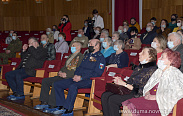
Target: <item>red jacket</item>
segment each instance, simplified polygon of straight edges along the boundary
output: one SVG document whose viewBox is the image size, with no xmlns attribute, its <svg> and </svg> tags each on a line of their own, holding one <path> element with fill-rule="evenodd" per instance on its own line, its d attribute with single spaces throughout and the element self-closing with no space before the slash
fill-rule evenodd
<svg viewBox="0 0 183 116">
<path fill-rule="evenodd" d="M 71 41 L 71 30 L 72 26 L 70 22 L 69 21 L 63 29 L 63 31 L 62 30 L 63 24 L 60 24 L 62 25 L 57 28 L 60 29 L 60 32 L 63 32 L 66 34 L 66 38 L 65 41 Z"/>
</svg>

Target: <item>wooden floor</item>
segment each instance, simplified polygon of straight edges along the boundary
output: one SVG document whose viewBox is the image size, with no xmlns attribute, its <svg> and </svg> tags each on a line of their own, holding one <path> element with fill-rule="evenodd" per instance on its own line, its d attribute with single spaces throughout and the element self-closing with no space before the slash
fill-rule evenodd
<svg viewBox="0 0 183 116">
<path fill-rule="evenodd" d="M 36 110 L 33 109 L 34 106 L 38 104 L 40 104 L 40 103 L 39 99 L 35 99 L 31 100 L 30 97 L 31 96 L 27 96 L 26 95 L 25 100 L 10 101 L 6 99 L 8 98 L 5 97 L 9 96 L 9 91 L 0 91 L 0 95 L 1 101 L 3 101 L 7 103 L 6 105 L 8 105 L 8 106 L 13 108 L 29 116 L 35 116 L 36 116 L 36 114 L 37 112 L 37 116 L 40 116 L 38 115 L 40 112 L 40 115 L 44 116 L 47 115 L 52 115 L 50 114 L 45 114 L 40 111 Z M 74 116 L 83 116 L 85 115 L 87 110 L 76 110 L 78 111 L 74 111 Z M 14 108 L 12 104 L 15 104 L 16 106 L 20 105 L 19 106 L 27 107 L 27 110 L 23 110 L 20 108 Z M 88 103 L 86 100 L 84 104 L 86 107 L 88 104 Z M 33 115 L 32 111 L 33 112 L 35 112 L 35 114 Z"/>
</svg>

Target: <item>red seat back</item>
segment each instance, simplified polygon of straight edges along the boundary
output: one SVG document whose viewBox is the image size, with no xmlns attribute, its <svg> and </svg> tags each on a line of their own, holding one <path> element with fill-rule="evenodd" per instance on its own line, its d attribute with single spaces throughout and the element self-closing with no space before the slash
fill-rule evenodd
<svg viewBox="0 0 183 116">
<path fill-rule="evenodd" d="M 82 48 L 81 51 L 82 54 L 84 54 L 84 52 L 89 48 Z"/>
<path fill-rule="evenodd" d="M 62 53 L 56 53 L 56 60 L 61 60 Z"/>
<path fill-rule="evenodd" d="M 109 68 L 108 69 L 108 70 L 105 76 L 105 80 L 108 81 L 113 82 L 111 81 L 115 78 L 112 78 L 117 76 L 121 77 L 121 73 L 122 69 L 121 68 L 117 68 L 111 67 Z"/>
<path fill-rule="evenodd" d="M 70 54 L 71 53 L 64 53 L 62 59 L 61 67 L 62 66 L 64 66 L 67 59 Z"/>
</svg>

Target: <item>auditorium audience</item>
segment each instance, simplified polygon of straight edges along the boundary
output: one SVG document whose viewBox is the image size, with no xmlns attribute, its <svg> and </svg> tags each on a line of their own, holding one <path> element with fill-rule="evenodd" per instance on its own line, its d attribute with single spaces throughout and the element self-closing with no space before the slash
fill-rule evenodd
<svg viewBox="0 0 183 116">
<path fill-rule="evenodd" d="M 60 32 L 58 36 L 58 39 L 59 41 L 55 43 L 55 45 L 56 53 L 60 53 L 65 54 L 63 53 L 68 53 L 69 49 L 68 43 L 65 41 L 66 36 L 65 33 L 61 32 Z"/>
<path fill-rule="evenodd" d="M 162 35 L 157 35 L 154 39 L 152 43 L 151 42 L 151 47 L 155 48 L 157 52 L 157 59 L 159 59 L 161 57 L 162 51 L 166 49 L 167 45 L 167 39 Z"/>
<path fill-rule="evenodd" d="M 96 27 L 100 27 L 102 30 L 104 27 L 104 22 L 102 17 L 98 14 L 98 10 L 94 9 L 92 13 L 94 17 L 91 19 L 95 21 L 94 24 L 94 30 Z"/>
<path fill-rule="evenodd" d="M 80 52 L 81 50 L 82 44 L 79 42 L 74 42 L 71 47 L 71 50 L 72 54 L 68 56 L 68 57 L 64 66 L 59 71 L 57 76 L 49 78 L 44 78 L 42 81 L 41 91 L 39 100 L 41 101 L 41 104 L 34 107 L 34 109 L 40 109 L 40 110 L 44 109 L 43 112 L 51 113 L 50 111 L 52 110 L 53 112 L 54 108 L 56 108 L 55 91 L 53 85 L 53 83 L 60 80 L 65 79 L 73 78 L 74 77 L 74 73 L 76 69 L 81 63 L 84 57 Z M 50 86 L 52 86 L 51 93 L 49 96 Z"/>
<path fill-rule="evenodd" d="M 136 18 L 132 17 L 130 20 L 129 28 L 130 27 L 131 28 L 132 27 L 136 27 L 137 28 L 139 33 L 140 33 L 140 29 L 141 31 L 140 26 L 138 23 L 137 21 L 136 23 Z M 130 30 L 129 29 L 129 31 L 130 31 Z"/>
<path fill-rule="evenodd" d="M 157 22 L 155 17 L 152 17 L 150 20 L 150 21 L 153 25 L 153 30 L 152 31 L 156 32 L 157 29 L 160 29 L 156 26 L 156 22 Z"/>
<path fill-rule="evenodd" d="M 58 41 L 58 35 L 59 33 L 57 25 L 53 25 L 52 28 L 52 32 L 54 36 L 54 40 Z"/>
<path fill-rule="evenodd" d="M 30 77 L 35 77 L 36 75 L 36 70 L 34 69 L 42 68 L 43 65 L 46 59 L 47 55 L 47 49 L 40 46 L 36 38 L 32 37 L 28 39 L 28 44 L 24 44 L 22 48 L 23 49 L 21 53 L 21 59 L 22 59 L 20 64 L 19 65 L 16 69 L 16 70 L 8 72 L 5 75 L 6 81 L 7 81 L 9 86 L 12 90 L 14 94 L 7 97 L 9 100 L 14 100 L 25 99 L 23 87 L 23 79 Z"/>
<path fill-rule="evenodd" d="M 121 103 L 127 100 L 136 97 L 134 98 L 141 97 L 143 94 L 143 89 L 151 75 L 155 72 L 157 68 L 156 63 L 157 54 L 155 49 L 150 47 L 145 47 L 139 55 L 139 57 L 140 65 L 134 69 L 133 73 L 132 74 L 129 79 L 125 82 L 120 78 L 122 77 L 114 77 L 114 80 L 113 80 L 115 84 L 123 86 L 129 89 L 130 90 L 132 90 L 130 94 L 123 95 L 115 94 L 111 92 L 104 92 L 101 97 L 102 109 L 104 116 L 121 116 L 120 112 Z M 143 104 L 143 102 L 139 102 L 142 104 Z"/>
<path fill-rule="evenodd" d="M 167 44 L 168 48 L 174 51 L 176 51 L 180 53 L 181 59 L 181 64 L 180 68 L 179 68 L 182 73 L 183 71 L 183 48 L 182 39 L 181 35 L 175 32 L 173 32 L 169 34 L 168 37 L 168 43 Z"/>
<path fill-rule="evenodd" d="M 104 29 L 101 31 L 100 40 L 100 42 L 103 42 L 106 37 L 109 37 L 109 33 L 108 30 Z"/>
<path fill-rule="evenodd" d="M 146 32 L 142 34 L 140 38 L 143 45 L 144 44 L 151 44 L 155 36 L 157 36 L 157 34 L 154 30 L 153 32 L 153 25 L 150 21 L 148 24 L 147 22 L 146 31 Z"/>
<path fill-rule="evenodd" d="M 73 115 L 73 110 L 74 104 L 76 97 L 79 88 L 91 88 L 92 80 L 89 79 L 92 77 L 100 77 L 104 71 L 105 67 L 105 59 L 100 51 L 100 41 L 97 39 L 92 39 L 91 41 L 90 39 L 89 47 L 90 53 L 85 55 L 85 56 L 83 59 L 83 60 L 78 68 L 77 67 L 73 78 L 61 80 L 56 82 L 54 82 L 53 86 L 55 90 L 56 101 L 56 105 L 60 107 L 57 108 L 57 110 L 53 111 L 53 114 L 59 114 L 63 113 L 65 115 Z M 65 98 L 64 91 L 64 90 L 68 88 L 69 88 L 67 96 L 67 98 Z"/>
<path fill-rule="evenodd" d="M 0 65 L 4 64 L 8 64 L 8 58 L 14 58 L 16 56 L 16 52 L 20 52 L 22 47 L 22 43 L 18 37 L 17 33 L 15 32 L 13 32 L 12 35 L 11 39 L 13 40 L 9 43 L 9 44 L 5 51 L 5 53 L 0 53 Z M 3 61 L 1 61 L 2 58 Z"/>
<path fill-rule="evenodd" d="M 144 116 L 167 116 L 170 114 L 172 114 L 172 110 L 175 104 L 182 98 L 183 98 L 183 85 L 182 81 L 183 79 L 183 75 L 181 71 L 177 69 L 180 65 L 181 64 L 180 53 L 176 52 L 174 52 L 171 50 L 167 48 L 162 52 L 162 56 L 159 58 L 158 63 L 158 68 L 153 74 L 148 81 L 143 90 L 143 97 L 135 98 L 130 99 L 122 103 L 124 111 L 135 111 L 133 110 L 137 111 L 132 113 L 131 115 L 130 112 L 126 113 L 127 114 L 124 113 L 123 116 L 135 115 Z M 143 109 L 143 111 L 157 111 L 155 112 L 138 112 Z"/>
<path fill-rule="evenodd" d="M 118 40 L 119 40 L 120 33 L 117 31 L 115 31 L 114 33 L 113 31 L 112 38 L 113 43 Z"/>
<path fill-rule="evenodd" d="M 92 38 L 95 39 L 99 39 L 100 37 L 101 31 L 102 31 L 100 27 L 96 27 L 94 31 L 95 33 L 94 37 Z"/>
<path fill-rule="evenodd" d="M 46 60 L 55 60 L 56 58 L 56 50 L 54 44 L 50 43 L 49 40 L 48 35 L 44 34 L 42 35 L 41 36 L 41 44 L 43 47 L 44 48 L 48 49 L 47 50 L 47 55 Z"/>
<path fill-rule="evenodd" d="M 91 29 L 88 25 L 88 20 L 85 20 L 84 23 L 83 32 L 84 30 L 84 35 L 88 37 L 89 41 L 91 38 L 91 37 L 90 33 Z"/>
<path fill-rule="evenodd" d="M 58 30 L 59 28 L 60 32 L 64 32 L 66 34 L 66 38 L 65 39 L 68 43 L 69 44 L 72 39 L 71 38 L 71 30 L 72 26 L 70 21 L 68 15 L 64 15 L 62 19 L 61 17 L 61 21 L 60 19 L 61 22 L 58 27 Z"/>
<path fill-rule="evenodd" d="M 120 68 L 127 67 L 128 67 L 129 58 L 127 53 L 124 51 L 123 51 L 125 47 L 125 46 L 122 40 L 118 40 L 114 42 L 114 49 L 116 52 L 117 53 L 112 53 L 111 55 L 106 58 L 106 62 L 107 68 L 112 67 Z"/>
<path fill-rule="evenodd" d="M 6 44 L 10 44 L 10 43 L 12 40 L 12 35 L 14 31 L 15 30 L 10 30 L 9 36 L 7 38 L 6 36 L 5 43 Z"/>
<path fill-rule="evenodd" d="M 110 37 L 106 37 L 102 43 L 102 45 L 104 49 L 101 50 L 101 52 L 105 58 L 106 58 L 112 54 L 113 53 L 115 53 L 115 49 L 114 51 L 112 44 L 113 43 L 111 38 Z"/>
<path fill-rule="evenodd" d="M 125 45 L 125 49 L 132 49 L 139 50 L 141 47 L 141 43 L 142 45 L 140 38 L 137 38 L 138 32 L 137 28 L 133 27 L 132 26 L 130 31 L 131 35 L 131 38 L 126 41 Z"/>
<path fill-rule="evenodd" d="M 173 31 L 175 27 L 177 27 L 178 26 L 176 20 L 177 22 L 178 15 L 176 14 L 172 14 L 171 17 L 171 22 L 169 24 L 168 28 L 169 28 Z M 176 31 L 175 30 L 175 32 L 176 32 Z"/>
<path fill-rule="evenodd" d="M 167 38 L 169 33 L 173 32 L 172 31 L 169 27 L 168 29 L 168 25 L 169 25 L 167 20 L 166 19 L 162 19 L 160 24 L 160 28 L 156 30 L 157 35 L 158 34 L 161 34 Z"/>
<path fill-rule="evenodd" d="M 51 28 L 47 28 L 46 31 L 46 33 L 49 39 L 49 43 L 54 43 L 54 36 L 52 30 L 51 32 Z"/>
<path fill-rule="evenodd" d="M 176 23 L 177 27 L 176 26 L 173 30 L 173 32 L 177 32 L 178 30 L 183 29 L 183 18 L 177 18 L 177 25 Z"/>
<path fill-rule="evenodd" d="M 88 37 L 84 35 L 84 32 L 81 28 L 80 30 L 79 28 L 78 33 L 77 37 L 76 37 L 71 41 L 70 48 L 74 42 L 78 41 L 82 43 L 82 45 L 83 43 L 82 48 L 87 48 L 88 46 Z"/>
<path fill-rule="evenodd" d="M 127 41 L 129 38 L 127 32 L 127 28 L 123 28 L 126 26 L 119 26 L 118 29 L 118 31 L 120 35 L 119 34 L 119 39 L 123 41 L 124 43 L 126 39 Z"/>
</svg>

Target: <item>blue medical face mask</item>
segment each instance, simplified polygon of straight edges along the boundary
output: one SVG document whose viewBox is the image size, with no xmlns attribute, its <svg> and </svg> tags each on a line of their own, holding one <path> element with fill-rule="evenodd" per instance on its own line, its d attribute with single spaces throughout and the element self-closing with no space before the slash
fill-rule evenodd
<svg viewBox="0 0 183 116">
<path fill-rule="evenodd" d="M 100 38 L 100 41 L 103 42 L 104 40 L 104 38 Z"/>
<path fill-rule="evenodd" d="M 63 38 L 62 37 L 58 37 L 58 39 L 60 42 Z"/>
<path fill-rule="evenodd" d="M 47 43 L 46 40 L 44 40 L 40 42 L 43 44 L 43 45 Z"/>
<path fill-rule="evenodd" d="M 10 33 L 10 36 L 12 36 L 12 33 Z"/>
<path fill-rule="evenodd" d="M 71 52 L 74 53 L 76 52 L 76 47 L 71 47 Z"/>
<path fill-rule="evenodd" d="M 12 36 L 12 39 L 15 40 L 16 40 L 16 36 Z"/>
<path fill-rule="evenodd" d="M 46 32 L 47 35 L 51 34 L 49 33 L 51 32 Z"/>
<path fill-rule="evenodd" d="M 122 31 L 122 30 L 118 29 L 118 31 L 121 35 Z"/>
<path fill-rule="evenodd" d="M 102 45 L 105 49 L 107 46 L 107 42 L 102 42 Z"/>
<path fill-rule="evenodd" d="M 165 28 L 166 26 L 165 25 L 161 25 L 161 27 Z"/>
<path fill-rule="evenodd" d="M 175 46 L 174 45 L 172 41 L 168 41 L 167 44 L 168 48 L 171 49 Z"/>
<path fill-rule="evenodd" d="M 118 47 L 118 45 L 114 45 L 114 49 L 115 51 L 119 50 Z"/>
<path fill-rule="evenodd" d="M 82 37 L 82 35 L 80 34 L 76 35 L 79 37 Z"/>
</svg>

